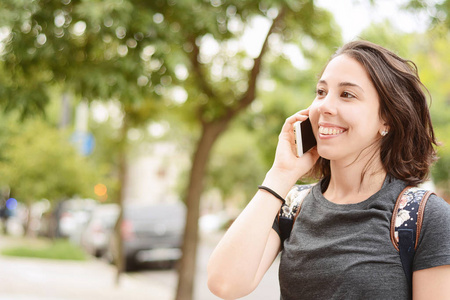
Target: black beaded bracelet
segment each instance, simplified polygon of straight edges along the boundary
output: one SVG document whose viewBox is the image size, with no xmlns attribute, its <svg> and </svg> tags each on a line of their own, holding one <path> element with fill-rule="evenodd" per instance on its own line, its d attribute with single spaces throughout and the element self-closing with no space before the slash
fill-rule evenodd
<svg viewBox="0 0 450 300">
<path fill-rule="evenodd" d="M 262 189 L 267 191 L 280 200 L 281 200 L 283 205 L 285 204 L 285 200 L 277 193 L 271 189 L 265 186 L 260 185 L 259 187 L 258 185 L 258 189 Z"/>
</svg>

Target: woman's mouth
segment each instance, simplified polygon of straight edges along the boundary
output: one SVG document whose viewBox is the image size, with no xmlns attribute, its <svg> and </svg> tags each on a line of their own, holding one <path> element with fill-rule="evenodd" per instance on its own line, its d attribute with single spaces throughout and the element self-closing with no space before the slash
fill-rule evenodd
<svg viewBox="0 0 450 300">
<path fill-rule="evenodd" d="M 337 127 L 331 127 L 323 126 L 319 126 L 319 134 L 324 135 L 331 136 L 340 134 L 344 132 L 345 130 L 345 129 Z"/>
</svg>

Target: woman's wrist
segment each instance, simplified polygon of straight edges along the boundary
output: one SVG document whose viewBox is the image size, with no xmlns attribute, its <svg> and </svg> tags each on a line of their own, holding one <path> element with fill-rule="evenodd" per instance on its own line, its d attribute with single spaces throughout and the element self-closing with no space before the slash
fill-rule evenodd
<svg viewBox="0 0 450 300">
<path fill-rule="evenodd" d="M 293 178 L 296 176 L 289 175 L 279 170 L 273 168 L 268 171 L 262 184 L 260 185 L 268 187 L 280 195 L 281 197 L 285 198 L 288 193 L 297 180 L 297 178 Z"/>
</svg>

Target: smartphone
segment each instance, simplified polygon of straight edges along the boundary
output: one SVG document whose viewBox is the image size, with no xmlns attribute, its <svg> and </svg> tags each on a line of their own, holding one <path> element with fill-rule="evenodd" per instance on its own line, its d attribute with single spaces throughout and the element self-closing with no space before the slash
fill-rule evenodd
<svg viewBox="0 0 450 300">
<path fill-rule="evenodd" d="M 299 157 L 301 156 L 312 148 L 317 144 L 315 137 L 313 133 L 311 124 L 309 118 L 307 120 L 294 123 L 294 129 L 295 141 L 297 152 L 297 156 Z"/>
</svg>

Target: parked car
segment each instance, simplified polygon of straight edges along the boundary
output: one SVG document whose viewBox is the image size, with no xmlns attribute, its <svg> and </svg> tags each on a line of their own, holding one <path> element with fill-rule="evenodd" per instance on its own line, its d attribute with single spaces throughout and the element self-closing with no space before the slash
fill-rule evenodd
<svg viewBox="0 0 450 300">
<path fill-rule="evenodd" d="M 71 199 L 62 202 L 58 205 L 53 213 L 53 217 L 56 221 L 56 226 L 54 236 L 59 237 L 66 237 L 76 244 L 80 244 L 80 238 L 82 229 L 86 226 L 92 212 L 98 204 L 96 200 L 90 199 Z"/>
<path fill-rule="evenodd" d="M 110 238 L 114 231 L 114 227 L 120 210 L 119 205 L 111 203 L 112 204 L 105 204 L 97 205 L 92 212 L 89 221 L 81 233 L 80 245 L 90 254 L 97 257 L 102 257 L 106 252 Z"/>
<path fill-rule="evenodd" d="M 121 224 L 121 230 L 123 241 L 123 249 L 125 261 L 125 270 L 129 271 L 134 269 L 142 263 L 153 262 L 168 263 L 172 268 L 182 255 L 181 248 L 186 216 L 186 210 L 184 204 L 180 203 L 161 203 L 159 204 L 130 204 L 125 206 L 123 220 Z M 117 243 L 115 236 L 111 240 L 109 250 L 115 260 L 118 257 L 115 251 Z"/>
</svg>

